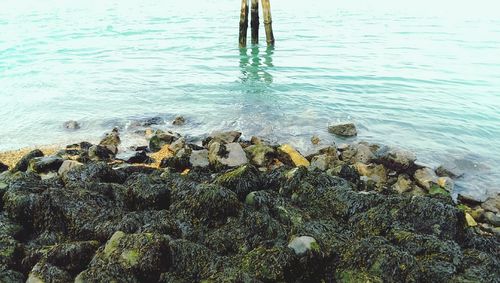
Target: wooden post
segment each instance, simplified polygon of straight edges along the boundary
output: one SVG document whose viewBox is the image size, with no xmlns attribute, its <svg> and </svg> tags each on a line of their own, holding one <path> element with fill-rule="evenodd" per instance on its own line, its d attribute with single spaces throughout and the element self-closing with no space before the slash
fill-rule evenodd
<svg viewBox="0 0 500 283">
<path fill-rule="evenodd" d="M 251 40 L 252 44 L 258 44 L 259 38 L 258 40 L 259 34 L 259 7 L 258 0 L 251 0 Z"/>
<path fill-rule="evenodd" d="M 267 45 L 274 45 L 275 41 L 272 28 L 272 20 L 270 8 L 270 1 L 268 0 L 262 0 L 263 12 L 265 29 L 266 33 L 266 37 Z"/>
<path fill-rule="evenodd" d="M 241 5 L 240 23 L 239 30 L 239 44 L 240 48 L 242 48 L 246 47 L 247 36 L 248 22 L 248 12 L 249 14 L 248 0 L 242 0 Z"/>
</svg>

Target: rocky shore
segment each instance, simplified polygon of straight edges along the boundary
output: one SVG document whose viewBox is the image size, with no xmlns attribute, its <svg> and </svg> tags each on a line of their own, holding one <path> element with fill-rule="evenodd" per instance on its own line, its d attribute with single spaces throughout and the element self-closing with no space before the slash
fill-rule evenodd
<svg viewBox="0 0 500 283">
<path fill-rule="evenodd" d="M 498 282 L 500 275 L 500 196 L 492 196 L 484 202 L 461 195 L 456 203 L 450 198 L 456 173 L 441 166 L 435 170 L 417 164 L 415 155 L 405 150 L 362 142 L 328 146 L 311 155 L 304 156 L 290 144 L 271 144 L 257 137 L 244 141 L 238 131 L 212 133 L 198 144 L 173 131 L 145 130 L 150 144 L 120 151 L 120 132 L 116 129 L 106 134 L 99 144 L 83 142 L 47 152 L 36 150 L 28 152 L 14 164 L 0 160 L 0 227 L 0 282 L 470 282 Z M 327 129 L 334 135 L 353 136 L 357 133 L 354 125 L 345 124 Z M 185 119 L 176 119 L 175 123 L 184 123 Z M 316 136 L 310 142 L 319 142 Z"/>
</svg>

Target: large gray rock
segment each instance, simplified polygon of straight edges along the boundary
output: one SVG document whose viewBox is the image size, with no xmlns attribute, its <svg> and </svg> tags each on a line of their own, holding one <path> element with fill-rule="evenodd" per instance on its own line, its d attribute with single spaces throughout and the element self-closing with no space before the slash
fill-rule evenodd
<svg viewBox="0 0 500 283">
<path fill-rule="evenodd" d="M 355 126 L 354 123 L 344 123 L 340 124 L 334 125 L 328 127 L 328 131 L 331 133 L 339 136 L 348 137 L 356 136 L 357 135 L 357 131 Z"/>
<path fill-rule="evenodd" d="M 401 149 L 386 146 L 382 146 L 377 152 L 376 151 L 374 160 L 378 163 L 384 164 L 387 168 L 398 171 L 398 172 L 405 171 L 411 168 L 415 165 L 416 158 L 415 154 L 409 151 Z"/>
<path fill-rule="evenodd" d="M 186 142 L 185 138 L 181 137 L 169 145 L 169 149 L 173 152 L 176 153 L 180 150 L 184 148 L 186 144 Z"/>
<path fill-rule="evenodd" d="M 239 143 L 234 143 L 222 144 L 219 142 L 211 142 L 208 155 L 209 161 L 213 166 L 217 167 L 224 166 L 233 167 L 237 167 L 246 164 L 248 161 L 246 154 L 243 149 Z"/>
<path fill-rule="evenodd" d="M 202 150 L 193 150 L 190 157 L 189 162 L 190 163 L 192 167 L 199 167 L 203 168 L 208 166 L 209 165 L 208 154 L 208 150 L 204 149 Z"/>
<path fill-rule="evenodd" d="M 311 251 L 318 251 L 319 247 L 318 243 L 317 242 L 313 237 L 307 236 L 301 236 L 296 238 L 295 238 L 288 244 L 288 248 L 289 248 L 293 249 L 296 255 L 301 256 Z"/>
</svg>

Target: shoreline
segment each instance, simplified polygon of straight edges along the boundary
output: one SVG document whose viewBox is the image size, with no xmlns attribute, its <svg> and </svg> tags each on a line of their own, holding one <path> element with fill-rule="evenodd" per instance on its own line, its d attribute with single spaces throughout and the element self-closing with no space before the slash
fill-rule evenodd
<svg viewBox="0 0 500 283">
<path fill-rule="evenodd" d="M 500 225 L 499 221 L 500 195 L 492 196 L 484 202 L 460 195 L 455 203 L 451 196 L 456 173 L 441 167 L 436 170 L 417 164 L 415 155 L 406 150 L 363 142 L 327 146 L 306 157 L 289 144 L 272 144 L 257 137 L 242 141 L 240 131 L 208 133 L 201 143 L 192 143 L 178 132 L 157 130 L 144 132 L 148 145 L 119 150 L 122 141 L 118 129 L 113 129 L 97 144 L 83 142 L 59 148 L 29 149 L 0 153 L 0 162 L 4 156 L 9 158 L 9 170 L 0 173 L 0 192 L 1 198 L 0 233 L 7 241 L 8 252 L 0 265 L 0 280 L 8 273 L 11 278 L 46 281 L 57 276 L 63 281 L 106 281 L 131 279 L 135 282 L 168 282 L 172 280 L 226 282 L 255 280 L 266 281 L 318 281 L 331 279 L 342 282 L 359 281 L 428 281 L 438 276 L 449 281 L 476 280 L 492 283 L 499 275 Z M 355 124 L 341 124 L 329 129 L 330 133 L 341 136 L 356 136 Z M 436 267 L 445 265 L 451 268 L 446 272 Z M 412 248 L 415 242 L 420 247 L 416 250 Z"/>
</svg>

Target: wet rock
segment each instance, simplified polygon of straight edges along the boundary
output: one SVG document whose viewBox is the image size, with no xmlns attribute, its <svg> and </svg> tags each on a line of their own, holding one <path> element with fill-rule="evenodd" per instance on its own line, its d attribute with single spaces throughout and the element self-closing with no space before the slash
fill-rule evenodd
<svg viewBox="0 0 500 283">
<path fill-rule="evenodd" d="M 8 170 L 9 168 L 7 165 L 1 162 L 0 163 L 0 173 Z"/>
<path fill-rule="evenodd" d="M 76 130 L 80 129 L 80 124 L 76 121 L 72 120 L 70 120 L 63 123 L 63 128 L 69 130 Z"/>
<path fill-rule="evenodd" d="M 384 166 L 379 164 L 379 165 L 372 164 L 368 165 L 360 163 L 357 163 L 354 165 L 357 171 L 360 176 L 365 176 L 367 177 L 377 184 L 378 188 L 384 185 L 387 181 L 387 172 Z"/>
<path fill-rule="evenodd" d="M 358 162 L 366 164 L 370 163 L 373 158 L 375 157 L 371 150 L 369 146 L 365 144 L 360 143 L 358 144 L 353 145 L 353 147 L 356 151 L 353 157 L 351 162 L 355 163 Z"/>
<path fill-rule="evenodd" d="M 437 169 L 436 167 L 435 173 L 440 177 L 458 178 L 462 176 L 464 173 L 457 167 L 449 167 L 445 165 L 440 165 Z"/>
<path fill-rule="evenodd" d="M 315 136 L 311 137 L 311 143 L 314 145 L 316 145 L 320 143 L 320 138 L 318 136 Z"/>
<path fill-rule="evenodd" d="M 486 199 L 486 201 L 481 204 L 481 207 L 487 211 L 490 211 L 496 213 L 500 213 L 500 194 L 498 194 L 494 196 L 490 196 L 490 197 Z"/>
<path fill-rule="evenodd" d="M 31 159 L 29 163 L 29 170 L 40 174 L 41 173 L 46 173 L 52 171 L 57 171 L 63 163 L 63 159 L 59 157 L 55 156 L 49 156 L 45 157 L 39 157 Z"/>
<path fill-rule="evenodd" d="M 237 167 L 247 163 L 248 161 L 246 154 L 243 149 L 239 143 L 234 143 L 222 144 L 218 142 L 211 142 L 208 154 L 209 163 L 216 168 L 225 167 Z"/>
<path fill-rule="evenodd" d="M 153 159 L 148 156 L 146 150 L 140 150 L 138 151 L 130 151 L 121 153 L 116 156 L 117 159 L 121 159 L 127 163 L 136 164 L 149 164 L 153 162 Z"/>
<path fill-rule="evenodd" d="M 250 274 L 254 275 L 256 278 L 265 282 L 284 282 L 288 281 L 286 277 L 293 261 L 293 255 L 291 250 L 277 247 L 267 249 L 263 247 L 257 247 L 244 256 L 242 263 L 242 269 Z"/>
<path fill-rule="evenodd" d="M 166 157 L 161 161 L 160 166 L 162 168 L 167 168 L 165 167 L 171 168 L 177 172 L 182 172 L 187 169 L 190 168 L 190 158 L 191 152 L 192 152 L 190 148 L 183 148 L 177 152 L 174 156 L 170 156 Z"/>
<path fill-rule="evenodd" d="M 253 146 L 254 145 L 262 144 L 263 142 L 261 138 L 254 136 L 252 136 L 250 142 Z"/>
<path fill-rule="evenodd" d="M 331 145 L 333 146 L 330 146 L 323 148 L 319 150 L 319 154 L 325 154 L 325 155 L 333 157 L 333 158 L 338 159 L 337 147 L 336 149 L 335 144 Z"/>
<path fill-rule="evenodd" d="M 272 147 L 262 144 L 255 144 L 257 145 L 252 145 L 244 149 L 250 158 L 250 162 L 255 165 L 260 167 L 264 167 L 269 165 L 271 163 L 275 156 L 275 151 Z"/>
<path fill-rule="evenodd" d="M 160 150 L 164 145 L 170 144 L 174 142 L 181 137 L 180 136 L 180 135 L 176 133 L 169 131 L 165 132 L 161 130 L 156 130 L 149 142 L 149 147 L 152 152 L 156 152 Z"/>
<path fill-rule="evenodd" d="M 355 126 L 354 123 L 342 123 L 344 124 L 339 124 L 331 126 L 328 127 L 328 131 L 333 134 L 344 137 L 350 137 L 355 136 L 357 135 L 357 131 Z"/>
<path fill-rule="evenodd" d="M 204 149 L 200 150 L 193 150 L 189 158 L 189 162 L 191 166 L 191 167 L 196 168 L 196 167 L 203 168 L 207 167 L 209 165 L 208 154 L 208 150 Z"/>
<path fill-rule="evenodd" d="M 213 133 L 205 139 L 203 140 L 202 145 L 206 147 L 210 147 L 210 143 L 213 142 L 217 142 L 222 144 L 233 143 L 237 142 L 241 136 L 241 132 L 233 131 L 229 131 L 227 132 L 215 132 Z"/>
<path fill-rule="evenodd" d="M 484 217 L 487 222 L 495 226 L 496 227 L 500 227 L 500 215 L 499 215 L 496 213 L 490 212 L 492 211 L 488 211 L 484 213 Z"/>
<path fill-rule="evenodd" d="M 78 167 L 83 165 L 82 163 L 72 160 L 64 160 L 58 170 L 58 174 L 61 175 L 63 175 L 73 168 Z"/>
<path fill-rule="evenodd" d="M 113 146 L 107 147 L 109 146 L 96 145 L 94 145 L 89 148 L 88 152 L 88 156 L 90 160 L 95 161 L 109 161 L 115 158 L 115 152 L 118 150 L 113 148 Z M 108 148 L 112 147 L 114 151 L 113 151 Z"/>
<path fill-rule="evenodd" d="M 437 184 L 437 180 L 438 178 L 432 169 L 428 168 L 423 168 L 416 171 L 415 170 L 414 178 L 418 185 L 428 190 L 431 188 L 432 184 Z"/>
<path fill-rule="evenodd" d="M 335 162 L 338 158 L 335 156 L 325 154 L 321 154 L 313 157 L 310 164 L 310 169 L 318 169 L 322 171 L 326 171 L 327 170 L 335 167 Z"/>
<path fill-rule="evenodd" d="M 44 156 L 43 152 L 38 149 L 36 149 L 23 156 L 21 159 L 13 168 L 12 171 L 15 172 L 21 171 L 23 172 L 27 170 L 29 165 L 30 160 L 31 160 L 38 157 L 42 157 Z"/>
<path fill-rule="evenodd" d="M 459 193 L 457 197 L 458 202 L 462 204 L 472 205 L 473 206 L 482 204 L 480 203 L 482 202 L 478 199 L 474 197 L 469 195 L 462 192 L 463 193 Z"/>
<path fill-rule="evenodd" d="M 397 181 L 392 187 L 393 190 L 401 194 L 409 191 L 412 189 L 412 182 L 410 178 L 406 175 L 405 174 L 401 174 L 400 176 L 399 174 Z"/>
<path fill-rule="evenodd" d="M 118 129 L 116 128 L 111 131 L 111 132 L 106 134 L 104 138 L 100 141 L 99 146 L 101 146 L 109 150 L 113 155 L 113 156 L 117 154 L 118 150 L 118 147 L 121 142 L 119 135 Z"/>
<path fill-rule="evenodd" d="M 476 221 L 474 219 L 469 213 L 465 213 L 465 217 L 467 225 L 471 227 L 474 227 L 478 225 Z"/>
<path fill-rule="evenodd" d="M 43 262 L 41 263 L 37 263 L 33 268 L 30 273 L 26 282 L 29 283 L 56 282 L 71 282 L 73 277 L 67 272 L 49 263 Z"/>
<path fill-rule="evenodd" d="M 186 121 L 184 117 L 182 116 L 179 116 L 175 117 L 175 118 L 172 123 L 173 125 L 180 126 L 184 125 Z"/>
<path fill-rule="evenodd" d="M 307 236 L 301 236 L 295 238 L 288 244 L 288 248 L 289 248 L 293 249 L 296 255 L 301 256 L 306 254 L 309 252 L 318 252 L 319 250 L 319 246 L 315 239 L 313 237 Z"/>
<path fill-rule="evenodd" d="M 411 152 L 406 150 L 394 148 L 386 146 L 382 146 L 375 154 L 375 162 L 385 165 L 388 168 L 394 170 L 398 172 L 406 171 L 413 167 L 416 160 L 416 156 Z"/>
<path fill-rule="evenodd" d="M 186 146 L 186 142 L 185 138 L 181 137 L 169 145 L 169 148 L 174 154 L 178 152 L 178 151 L 182 149 Z"/>
<path fill-rule="evenodd" d="M 148 127 L 156 125 L 160 125 L 164 123 L 164 119 L 162 117 L 158 116 L 153 116 L 155 117 L 148 117 L 132 121 L 130 126 L 135 127 Z"/>
<path fill-rule="evenodd" d="M 93 162 L 82 165 L 84 166 L 75 166 L 68 171 L 61 177 L 66 184 L 71 183 L 85 183 L 87 182 L 122 183 L 122 177 L 117 174 L 110 166 L 103 162 Z"/>
<path fill-rule="evenodd" d="M 448 177 L 439 177 L 437 180 L 437 184 L 442 188 L 449 192 L 452 192 L 454 188 L 454 183 L 452 179 Z"/>
<path fill-rule="evenodd" d="M 291 160 L 293 165 L 297 167 L 299 166 L 303 166 L 308 167 L 311 163 L 294 148 L 291 145 L 287 144 L 282 144 L 278 149 L 279 153 L 283 155 L 287 156 L 287 158 Z"/>
</svg>

